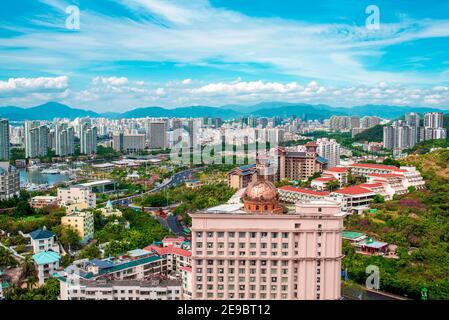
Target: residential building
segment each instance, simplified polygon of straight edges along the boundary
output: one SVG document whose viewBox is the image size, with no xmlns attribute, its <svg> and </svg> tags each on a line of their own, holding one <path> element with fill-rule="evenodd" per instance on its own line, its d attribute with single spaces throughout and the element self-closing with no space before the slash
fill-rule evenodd
<svg viewBox="0 0 449 320">
<path fill-rule="evenodd" d="M 318 155 L 327 160 L 327 167 L 329 168 L 338 166 L 340 163 L 340 144 L 335 141 L 337 140 L 333 139 L 323 138 L 319 138 L 316 142 L 318 146 L 317 151 Z"/>
<path fill-rule="evenodd" d="M 284 148 L 279 148 L 278 153 L 278 168 L 277 172 L 278 176 L 278 180 L 288 179 L 291 180 L 305 180 L 312 176 L 317 172 L 321 172 L 327 168 L 327 160 L 317 154 L 318 145 L 314 142 L 310 142 L 305 145 L 306 151 L 307 152 L 289 151 Z"/>
<path fill-rule="evenodd" d="M 9 162 L 0 162 L 0 200 L 4 200 L 9 199 L 15 196 L 18 196 L 20 192 L 20 180 L 19 171 L 15 167 L 10 165 Z"/>
<path fill-rule="evenodd" d="M 46 229 L 46 227 L 41 228 L 43 229 L 39 229 L 32 232 L 29 235 L 33 249 L 33 253 L 36 254 L 42 252 L 49 251 L 53 251 L 59 254 L 59 246 L 56 241 L 56 237 L 54 233 Z"/>
<path fill-rule="evenodd" d="M 348 213 L 356 213 L 361 214 L 365 210 L 369 209 L 369 205 L 373 200 L 375 196 L 375 193 L 365 188 L 358 186 L 351 186 L 345 188 L 339 189 L 331 193 L 330 196 L 333 200 L 338 202 L 341 206 L 341 210 Z"/>
<path fill-rule="evenodd" d="M 56 272 L 59 267 L 60 256 L 57 252 L 51 251 L 42 251 L 32 256 L 33 259 L 38 271 L 38 281 L 39 285 L 44 284 L 46 278 L 50 278 Z"/>
<path fill-rule="evenodd" d="M 73 127 L 68 127 L 67 124 L 56 124 L 55 129 L 55 154 L 59 156 L 64 157 L 74 155 L 75 150 L 74 147 L 74 141 L 75 133 Z"/>
<path fill-rule="evenodd" d="M 238 189 L 247 188 L 248 184 L 256 180 L 258 175 L 256 164 L 251 164 L 249 165 L 241 166 L 234 169 L 227 174 L 228 182 L 228 186 L 231 188 Z"/>
<path fill-rule="evenodd" d="M 57 196 L 58 198 L 58 202 L 60 206 L 67 206 L 73 204 L 85 203 L 90 208 L 96 208 L 96 196 L 94 192 L 92 192 L 91 188 L 82 186 L 72 186 L 68 188 L 58 188 L 58 192 Z"/>
<path fill-rule="evenodd" d="M 46 156 L 48 154 L 49 144 L 49 130 L 47 126 L 42 124 L 38 121 L 25 121 L 25 150 L 26 158 L 34 158 Z"/>
<path fill-rule="evenodd" d="M 325 170 L 324 169 L 322 176 L 324 177 L 328 176 L 326 177 L 332 176 L 340 182 L 340 186 L 348 183 L 349 170 L 345 167 L 331 167 Z"/>
<path fill-rule="evenodd" d="M 89 123 L 85 123 L 81 126 L 80 139 L 80 150 L 81 154 L 90 155 L 94 155 L 97 151 L 97 141 L 98 131 L 96 127 L 92 127 Z"/>
<path fill-rule="evenodd" d="M 283 186 L 278 188 L 279 200 L 283 202 L 294 203 L 302 201 L 323 200 L 330 195 L 330 192 L 324 191 L 319 191 L 308 189 L 303 189 L 292 186 Z"/>
<path fill-rule="evenodd" d="M 180 280 L 166 280 L 156 279 L 141 281 L 143 280 L 109 280 L 107 279 L 94 281 L 90 281 L 82 279 L 75 285 L 70 285 L 69 281 L 60 279 L 60 300 L 178 300 L 182 299 L 182 284 Z"/>
<path fill-rule="evenodd" d="M 315 201 L 297 204 L 295 210 L 289 211 L 279 204 L 276 189 L 272 183 L 260 179 L 247 187 L 243 204 L 229 204 L 211 208 L 191 214 L 192 220 L 192 299 L 245 299 L 324 300 L 341 299 L 341 236 L 344 214 L 337 203 L 328 201 Z"/>
<path fill-rule="evenodd" d="M 57 207 L 58 205 L 58 197 L 54 196 L 36 196 L 30 199 L 30 206 L 35 209 L 42 209 L 48 207 Z"/>
<path fill-rule="evenodd" d="M 173 276 L 180 277 L 181 273 L 181 267 L 191 267 L 191 256 L 192 254 L 190 250 L 183 249 L 183 248 L 172 245 L 160 246 L 155 245 L 151 245 L 144 248 L 144 250 L 150 251 L 167 260 L 167 265 L 168 275 Z"/>
<path fill-rule="evenodd" d="M 113 135 L 112 145 L 114 150 L 121 152 L 128 153 L 136 153 L 145 149 L 145 134 L 128 134 L 120 133 Z"/>
<path fill-rule="evenodd" d="M 147 124 L 147 133 L 149 140 L 149 147 L 152 149 L 165 149 L 168 147 L 167 130 L 167 123 L 164 121 L 154 122 L 152 121 Z"/>
<path fill-rule="evenodd" d="M 6 119 L 0 119 L 0 161 L 9 160 L 10 158 L 10 130 L 9 121 Z"/>
<path fill-rule="evenodd" d="M 99 209 L 102 215 L 106 217 L 114 216 L 119 217 L 123 216 L 122 215 L 122 212 L 118 209 L 114 208 L 112 203 L 109 199 L 105 207 Z"/>
<path fill-rule="evenodd" d="M 430 113 L 425 113 L 424 118 L 424 127 L 429 128 L 434 128 L 434 129 L 438 128 L 442 128 L 444 127 L 443 122 L 444 117 L 443 116 L 443 112 L 428 112 Z"/>
<path fill-rule="evenodd" d="M 94 217 L 93 212 L 83 211 L 81 212 L 75 212 L 61 218 L 61 224 L 72 228 L 76 230 L 81 239 L 81 243 L 86 243 L 92 239 L 94 235 Z"/>
</svg>

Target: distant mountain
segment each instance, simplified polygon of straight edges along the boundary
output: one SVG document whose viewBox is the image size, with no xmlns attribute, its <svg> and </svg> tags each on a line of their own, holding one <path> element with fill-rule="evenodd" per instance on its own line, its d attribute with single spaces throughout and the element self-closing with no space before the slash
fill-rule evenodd
<svg viewBox="0 0 449 320">
<path fill-rule="evenodd" d="M 124 118 L 163 117 L 179 117 L 183 118 L 194 117 L 219 117 L 226 120 L 250 115 L 262 117 L 272 117 L 276 116 L 287 117 L 295 116 L 302 119 L 313 120 L 320 120 L 329 118 L 333 115 L 377 116 L 388 119 L 396 119 L 401 117 L 408 112 L 414 112 L 421 113 L 437 111 L 442 111 L 449 114 L 449 110 L 442 110 L 434 108 L 396 106 L 382 105 L 373 105 L 355 106 L 350 108 L 334 107 L 324 104 L 310 105 L 312 104 L 278 102 L 266 102 L 253 105 L 228 105 L 220 107 L 200 106 L 193 106 L 168 109 L 156 106 L 137 108 L 121 113 L 112 112 L 100 113 L 92 111 L 73 108 L 66 105 L 55 102 L 51 102 L 31 108 L 25 108 L 13 106 L 0 107 L 0 117 L 6 118 L 12 121 L 33 120 L 51 120 L 55 118 L 68 118 L 73 119 L 79 117 L 103 117 L 115 119 Z"/>
<path fill-rule="evenodd" d="M 6 107 L 0 107 L 0 117 L 9 119 L 10 120 L 20 121 L 23 120 L 51 120 L 55 118 L 67 118 L 74 119 L 77 117 L 97 117 L 100 115 L 93 111 L 79 109 L 75 109 L 65 105 L 59 103 L 53 102 L 48 102 L 48 103 L 34 107 L 29 108 L 13 107 L 14 106 Z"/>
<path fill-rule="evenodd" d="M 237 117 L 241 115 L 239 112 L 232 110 L 221 108 L 210 107 L 204 106 L 189 106 L 191 107 L 186 107 L 171 109 L 166 109 L 159 107 L 150 107 L 134 109 L 125 113 L 121 114 L 121 117 L 126 118 L 158 117 L 178 117 L 182 118 L 195 117 L 220 117 L 224 119 L 229 119 Z"/>
</svg>

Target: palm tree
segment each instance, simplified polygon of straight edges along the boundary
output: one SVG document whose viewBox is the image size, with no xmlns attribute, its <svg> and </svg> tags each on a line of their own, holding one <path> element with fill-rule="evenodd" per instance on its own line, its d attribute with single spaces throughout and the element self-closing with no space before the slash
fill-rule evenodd
<svg viewBox="0 0 449 320">
<path fill-rule="evenodd" d="M 21 278 L 23 279 L 33 276 L 31 277 L 35 277 L 36 273 L 34 263 L 31 258 L 31 256 L 26 256 L 21 265 L 21 272 L 22 270 Z"/>
<path fill-rule="evenodd" d="M 32 290 L 38 281 L 37 277 L 33 276 L 31 276 L 26 279 L 26 281 L 28 290 Z"/>
</svg>

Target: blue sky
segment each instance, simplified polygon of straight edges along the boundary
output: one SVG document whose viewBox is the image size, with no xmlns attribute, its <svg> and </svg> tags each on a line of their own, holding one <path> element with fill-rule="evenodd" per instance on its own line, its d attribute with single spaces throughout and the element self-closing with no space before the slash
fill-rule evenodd
<svg viewBox="0 0 449 320">
<path fill-rule="evenodd" d="M 281 101 L 311 103 L 325 103 L 337 106 L 351 106 L 371 103 L 449 108 L 449 1 L 361 0 L 310 1 L 294 0 L 191 0 L 187 1 L 151 0 L 3 0 L 0 12 L 0 105 L 32 106 L 49 101 L 58 101 L 72 106 L 100 111 L 121 111 L 143 106 L 173 107 L 195 105 L 251 104 L 266 101 Z M 80 30 L 66 29 L 66 7 L 76 5 L 80 11 Z M 366 8 L 374 4 L 380 13 L 379 29 L 368 29 Z"/>
</svg>

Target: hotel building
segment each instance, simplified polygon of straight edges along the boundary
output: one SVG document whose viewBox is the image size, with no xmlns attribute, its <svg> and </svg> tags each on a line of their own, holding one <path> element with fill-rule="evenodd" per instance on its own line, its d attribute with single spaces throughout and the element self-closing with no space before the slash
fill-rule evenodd
<svg viewBox="0 0 449 320">
<path fill-rule="evenodd" d="M 338 204 L 330 201 L 315 201 L 298 203 L 295 209 L 290 211 L 280 205 L 276 189 L 272 183 L 259 178 L 248 186 L 243 196 L 244 204 L 227 204 L 191 214 L 192 220 L 192 299 L 265 299 L 318 300 L 337 299 L 341 297 L 340 278 L 342 253 L 341 246 L 341 234 L 344 216 Z"/>
</svg>

